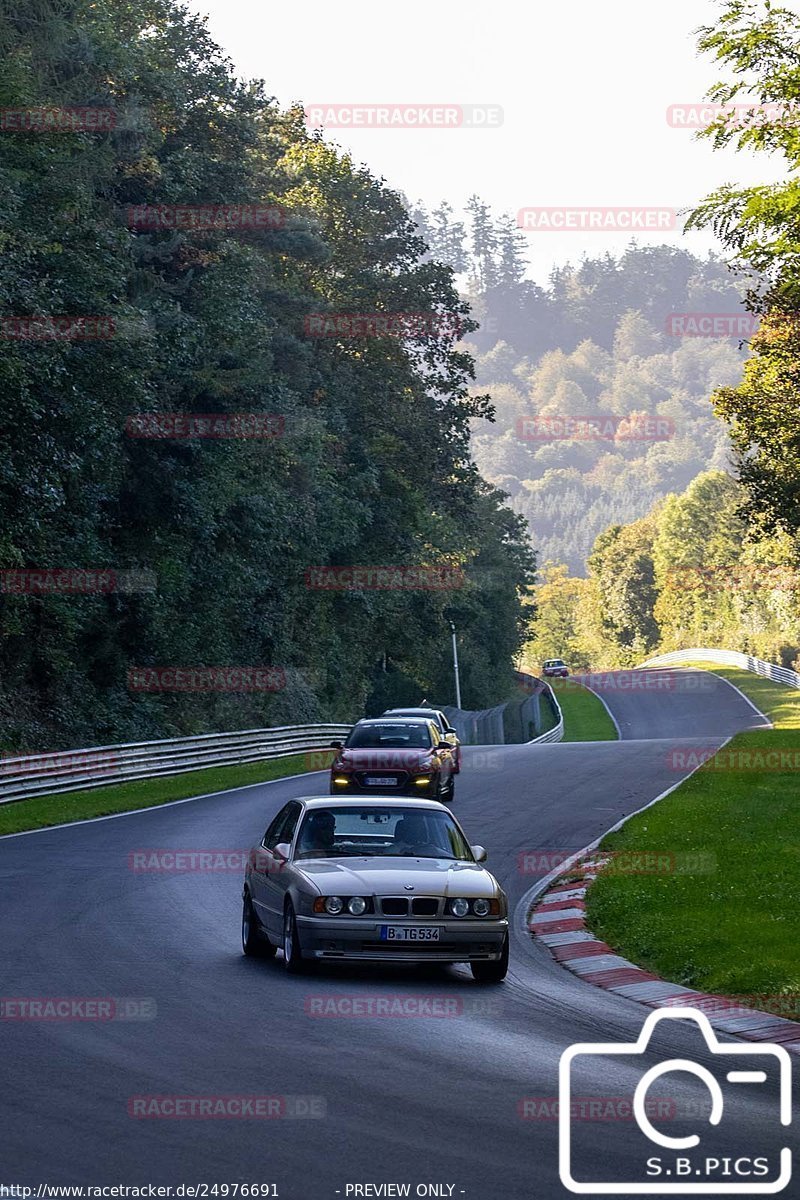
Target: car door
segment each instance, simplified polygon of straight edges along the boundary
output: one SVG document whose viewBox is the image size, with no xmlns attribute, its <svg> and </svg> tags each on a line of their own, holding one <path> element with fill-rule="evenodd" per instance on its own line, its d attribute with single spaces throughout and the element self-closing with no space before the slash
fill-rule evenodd
<svg viewBox="0 0 800 1200">
<path fill-rule="evenodd" d="M 302 805 L 297 801 L 291 801 L 285 807 L 283 820 L 275 830 L 271 826 L 261 850 L 264 860 L 262 909 L 259 914 L 267 930 L 273 937 L 278 938 L 282 935 L 284 898 L 292 876 L 292 867 L 283 857 L 275 853 L 276 847 L 281 844 L 291 846 L 302 811 Z"/>
<path fill-rule="evenodd" d="M 250 877 L 251 896 L 259 919 L 269 933 L 274 933 L 275 878 L 277 874 L 286 874 L 286 869 L 281 859 L 274 854 L 275 847 L 287 839 L 291 843 L 291 837 L 284 839 L 284 832 L 291 826 L 292 832 L 296 826 L 302 806 L 296 801 L 290 801 L 279 812 L 268 827 L 251 864 Z M 282 928 L 282 901 L 281 903 L 281 920 L 278 925 L 278 935 Z"/>
</svg>

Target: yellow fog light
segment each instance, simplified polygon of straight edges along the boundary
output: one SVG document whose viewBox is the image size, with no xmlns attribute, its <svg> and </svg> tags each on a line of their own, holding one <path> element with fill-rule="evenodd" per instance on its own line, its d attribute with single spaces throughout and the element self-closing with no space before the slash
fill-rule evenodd
<svg viewBox="0 0 800 1200">
<path fill-rule="evenodd" d="M 415 781 L 416 786 L 425 786 L 429 785 L 431 781 L 430 777 L 422 776 L 424 777 L 418 777 Z"/>
<path fill-rule="evenodd" d="M 348 777 L 338 776 L 333 778 L 333 782 L 335 786 L 347 786 L 350 781 Z"/>
</svg>

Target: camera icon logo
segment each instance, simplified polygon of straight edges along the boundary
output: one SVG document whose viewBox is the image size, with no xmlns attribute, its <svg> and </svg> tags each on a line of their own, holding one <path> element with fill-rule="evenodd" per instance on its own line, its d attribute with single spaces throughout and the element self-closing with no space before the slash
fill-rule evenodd
<svg viewBox="0 0 800 1200">
<path fill-rule="evenodd" d="M 649 1015 L 636 1043 L 583 1043 L 570 1046 L 561 1057 L 559 1072 L 559 1166 L 562 1185 L 571 1193 L 598 1195 L 773 1195 L 785 1189 L 792 1177 L 792 1153 L 789 1147 L 755 1156 L 741 1152 L 741 1139 L 727 1143 L 724 1121 L 727 1101 L 751 1097 L 760 1103 L 777 1095 L 777 1124 L 791 1125 L 791 1058 L 784 1047 L 768 1043 L 746 1044 L 719 1041 L 706 1015 L 695 1008 L 661 1009 Z M 630 1103 L 634 1126 L 624 1154 L 610 1166 L 607 1179 L 584 1179 L 580 1141 L 574 1120 L 573 1103 L 578 1094 L 572 1088 L 578 1078 L 601 1074 L 603 1079 L 639 1077 Z M 671 1136 L 653 1125 L 648 1095 L 653 1083 L 678 1072 L 684 1077 L 673 1081 L 685 1090 L 688 1074 L 703 1085 L 701 1104 L 689 1103 L 686 1110 L 708 1123 L 703 1135 Z M 705 1042 L 703 1058 L 712 1057 L 718 1073 L 688 1058 L 668 1058 L 646 1069 L 644 1059 L 658 1024 L 678 1020 L 695 1026 Z M 617 1168 L 630 1175 L 639 1174 L 639 1178 L 616 1178 Z M 629 1169 L 641 1153 L 641 1172 Z M 593 1174 L 604 1173 L 593 1167 Z"/>
</svg>

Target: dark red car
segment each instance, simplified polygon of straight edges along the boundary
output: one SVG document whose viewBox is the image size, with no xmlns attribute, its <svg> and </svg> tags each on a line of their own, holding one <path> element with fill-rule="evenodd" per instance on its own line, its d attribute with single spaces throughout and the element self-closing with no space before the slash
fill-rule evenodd
<svg viewBox="0 0 800 1200">
<path fill-rule="evenodd" d="M 455 788 L 455 750 L 451 743 L 442 737 L 433 721 L 423 718 L 376 718 L 362 720 L 356 724 L 345 742 L 331 743 L 339 751 L 331 767 L 330 792 L 334 795 L 392 795 L 425 797 L 447 802 L 453 800 Z"/>
</svg>

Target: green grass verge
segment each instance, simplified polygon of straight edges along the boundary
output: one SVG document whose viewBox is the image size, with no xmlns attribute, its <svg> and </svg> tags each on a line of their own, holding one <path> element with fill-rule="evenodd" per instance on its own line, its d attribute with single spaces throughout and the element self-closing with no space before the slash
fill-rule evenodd
<svg viewBox="0 0 800 1200">
<path fill-rule="evenodd" d="M 199 770 L 156 779 L 135 781 L 92 789 L 17 801 L 0 806 L 0 835 L 47 827 L 94 817 L 157 806 L 172 801 L 299 774 L 317 768 L 316 763 L 324 763 L 327 752 L 313 752 L 312 763 L 306 753 L 252 763 Z"/>
<path fill-rule="evenodd" d="M 743 732 L 668 797 L 635 818 L 602 842 L 604 850 L 656 852 L 676 856 L 675 867 L 662 874 L 625 874 L 625 859 L 620 859 L 618 869 L 602 874 L 588 893 L 588 922 L 594 933 L 636 963 L 672 981 L 707 991 L 747 997 L 800 994 L 800 911 L 795 900 L 800 890 L 800 692 L 733 668 L 713 669 L 735 684 L 775 723 L 775 729 Z M 680 856 L 699 853 L 704 858 L 693 864 Z"/>
<path fill-rule="evenodd" d="M 600 699 L 591 691 L 571 679 L 565 681 L 554 679 L 550 681 L 562 712 L 564 720 L 564 742 L 595 741 L 618 740 L 618 734 L 613 722 Z"/>
</svg>

